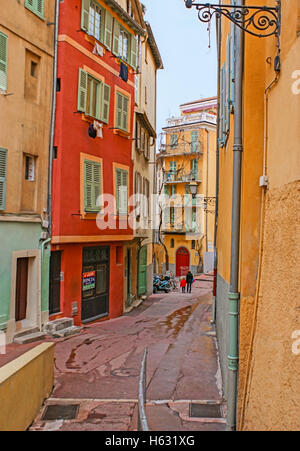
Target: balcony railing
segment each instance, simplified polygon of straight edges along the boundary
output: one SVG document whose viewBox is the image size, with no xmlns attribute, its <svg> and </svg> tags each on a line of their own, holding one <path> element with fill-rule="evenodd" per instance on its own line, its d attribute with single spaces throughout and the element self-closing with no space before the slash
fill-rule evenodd
<svg viewBox="0 0 300 451">
<path fill-rule="evenodd" d="M 194 172 L 186 173 L 185 174 L 175 173 L 171 171 L 165 173 L 164 182 L 165 184 L 180 183 L 188 183 L 194 181 L 198 181 L 200 183 L 201 179 L 198 173 Z"/>
<path fill-rule="evenodd" d="M 179 126 L 186 125 L 197 122 L 208 122 L 213 124 L 216 125 L 217 118 L 216 115 L 215 115 L 208 113 L 199 113 L 197 114 L 193 114 L 185 116 L 175 117 L 174 117 L 167 119 L 167 126 L 170 127 L 174 127 Z"/>
</svg>

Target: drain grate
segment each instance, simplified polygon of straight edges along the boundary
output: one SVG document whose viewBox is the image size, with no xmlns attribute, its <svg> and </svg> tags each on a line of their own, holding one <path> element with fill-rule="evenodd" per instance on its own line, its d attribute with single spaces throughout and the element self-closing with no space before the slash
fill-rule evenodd
<svg viewBox="0 0 300 451">
<path fill-rule="evenodd" d="M 193 418 L 222 418 L 222 416 L 221 405 L 215 404 L 207 404 L 191 403 L 190 406 L 190 417 Z"/>
<path fill-rule="evenodd" d="M 76 419 L 78 414 L 79 406 L 78 404 L 74 405 L 51 405 L 47 406 L 43 414 L 42 420 L 46 421 L 65 420 L 69 420 Z"/>
</svg>

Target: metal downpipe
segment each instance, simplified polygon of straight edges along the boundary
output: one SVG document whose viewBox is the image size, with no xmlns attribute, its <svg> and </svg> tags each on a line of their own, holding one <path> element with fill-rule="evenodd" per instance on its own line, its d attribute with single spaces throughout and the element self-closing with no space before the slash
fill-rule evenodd
<svg viewBox="0 0 300 451">
<path fill-rule="evenodd" d="M 230 291 L 228 295 L 229 305 L 229 344 L 228 367 L 228 398 L 227 430 L 232 431 L 236 430 L 237 404 L 238 381 L 239 341 L 239 303 L 240 299 L 239 286 L 239 265 L 240 243 L 241 192 L 241 175 L 242 163 L 243 141 L 242 132 L 243 134 L 243 80 L 244 58 L 244 33 L 240 28 L 235 27 L 236 44 L 235 48 L 236 56 L 235 98 L 234 123 L 233 167 L 232 219 L 231 248 Z"/>
</svg>

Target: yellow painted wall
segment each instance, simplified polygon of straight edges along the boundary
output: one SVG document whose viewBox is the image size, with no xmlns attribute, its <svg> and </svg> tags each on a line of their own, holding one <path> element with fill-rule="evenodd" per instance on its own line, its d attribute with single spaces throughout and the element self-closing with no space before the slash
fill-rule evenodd
<svg viewBox="0 0 300 451">
<path fill-rule="evenodd" d="M 53 388 L 54 374 L 54 343 L 43 343 L 19 357 L 15 360 L 0 368 L 0 431 L 25 431 L 31 424 L 38 413 L 45 398 L 49 396 Z"/>
<path fill-rule="evenodd" d="M 264 158 L 265 90 L 275 78 L 273 67 L 276 50 L 276 41 L 274 37 L 260 39 L 245 35 L 245 63 L 243 93 L 244 97 L 243 137 L 244 147 L 242 169 L 242 179 L 240 265 L 240 287 L 241 297 L 239 351 L 240 356 L 238 425 L 239 429 L 253 430 L 258 429 L 299 429 L 299 413 L 300 406 L 298 373 L 300 369 L 300 360 L 292 352 L 292 332 L 298 328 L 297 293 L 299 289 L 299 184 L 300 164 L 299 149 L 300 135 L 299 126 L 300 96 L 292 93 L 292 74 L 300 65 L 299 22 L 300 0 L 282 2 L 281 59 L 282 69 L 279 81 L 272 89 L 268 97 L 269 105 L 267 126 L 268 144 L 266 155 L 266 173 L 269 177 L 269 189 L 265 192 L 259 185 L 259 178 L 263 173 Z M 230 254 L 233 152 L 233 116 L 231 116 L 231 131 L 226 149 L 220 149 L 220 174 L 219 215 L 217 244 L 218 250 L 218 273 L 229 285 L 230 279 Z M 226 35 L 230 30 L 228 21 L 223 20 L 221 61 L 225 61 Z M 273 7 L 275 2 L 268 0 L 264 3 Z M 247 5 L 258 4 L 253 0 L 248 0 Z M 266 61 L 271 56 L 271 65 Z"/>
</svg>

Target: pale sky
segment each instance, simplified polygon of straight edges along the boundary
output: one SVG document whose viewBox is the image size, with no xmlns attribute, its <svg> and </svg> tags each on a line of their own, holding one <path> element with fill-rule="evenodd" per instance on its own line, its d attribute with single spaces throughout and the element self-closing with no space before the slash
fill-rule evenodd
<svg viewBox="0 0 300 451">
<path fill-rule="evenodd" d="M 164 63 L 164 70 L 158 70 L 157 132 L 161 133 L 161 128 L 166 125 L 165 120 L 172 115 L 178 116 L 180 104 L 206 97 L 217 95 L 217 61 L 215 27 L 213 22 L 211 29 L 211 49 L 208 48 L 209 40 L 207 25 L 199 21 L 196 8 L 186 9 L 184 0 L 140 0 L 146 7 L 145 19 L 150 23 Z"/>
</svg>

